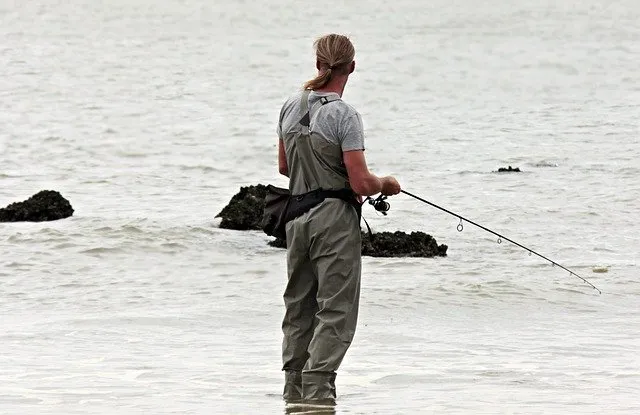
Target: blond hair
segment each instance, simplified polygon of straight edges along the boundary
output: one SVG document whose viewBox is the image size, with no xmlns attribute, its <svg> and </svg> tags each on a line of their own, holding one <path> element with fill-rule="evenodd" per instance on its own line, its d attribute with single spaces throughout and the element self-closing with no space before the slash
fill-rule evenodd
<svg viewBox="0 0 640 415">
<path fill-rule="evenodd" d="M 349 38 L 343 35 L 333 34 L 328 34 L 317 39 L 314 43 L 314 48 L 316 51 L 316 58 L 319 65 L 319 73 L 314 79 L 307 81 L 304 85 L 304 89 L 313 90 L 324 87 L 331 79 L 332 74 L 348 74 L 348 65 L 354 60 L 355 54 L 355 49 Z"/>
</svg>

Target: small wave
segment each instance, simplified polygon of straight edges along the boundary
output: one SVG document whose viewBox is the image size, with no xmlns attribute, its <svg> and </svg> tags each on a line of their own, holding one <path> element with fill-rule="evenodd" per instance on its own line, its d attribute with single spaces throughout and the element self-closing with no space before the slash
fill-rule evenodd
<svg viewBox="0 0 640 415">
<path fill-rule="evenodd" d="M 80 253 L 88 254 L 93 255 L 97 254 L 116 253 L 122 252 L 122 249 L 118 248 L 98 247 L 94 248 L 80 251 Z"/>
<path fill-rule="evenodd" d="M 455 173 L 457 175 L 469 175 L 484 174 L 488 172 L 484 171 L 479 171 L 467 170 L 463 170 Z"/>
<path fill-rule="evenodd" d="M 541 69 L 546 69 L 557 70 L 567 75 L 577 75 L 579 72 L 575 66 L 571 65 L 556 63 L 558 62 L 543 61 L 536 66 Z"/>
<path fill-rule="evenodd" d="M 28 268 L 29 264 L 28 263 L 24 263 L 16 262 L 14 261 L 4 265 L 8 268 L 21 268 L 27 266 Z"/>
<path fill-rule="evenodd" d="M 184 245 L 176 242 L 167 242 L 169 243 L 165 243 L 161 244 L 161 247 L 166 248 L 168 248 L 172 250 L 181 250 L 186 249 L 188 248 Z"/>
<path fill-rule="evenodd" d="M 575 125 L 575 128 L 584 129 L 596 128 L 603 127 L 616 127 L 616 124 L 612 122 L 603 122 L 601 123 L 591 123 L 579 124 Z"/>
<path fill-rule="evenodd" d="M 556 291 L 574 294 L 584 294 L 586 293 L 582 291 L 574 288 L 558 287 L 554 289 Z"/>
<path fill-rule="evenodd" d="M 200 233 L 208 236 L 217 234 L 219 233 L 209 228 L 207 228 L 200 226 L 190 226 L 192 227 L 188 227 L 189 231 L 189 233 Z M 215 224 L 217 221 L 219 227 L 219 222 L 221 222 L 221 218 L 216 218 L 211 221 Z"/>
<path fill-rule="evenodd" d="M 430 382 L 434 380 L 431 375 L 422 375 L 400 374 L 393 374 L 384 376 L 373 381 L 372 383 L 377 384 L 391 384 L 395 385 L 402 384 L 410 384 Z"/>
<path fill-rule="evenodd" d="M 177 167 L 183 171 L 199 170 L 205 173 L 218 172 L 223 172 L 223 170 L 222 169 L 218 169 L 214 167 L 203 165 L 197 165 L 191 166 L 185 165 L 181 165 Z"/>
<path fill-rule="evenodd" d="M 38 232 L 39 235 L 45 235 L 53 237 L 66 237 L 67 235 L 63 232 L 57 229 L 52 228 L 48 227 L 47 227 L 40 229 Z"/>
<path fill-rule="evenodd" d="M 62 288 L 79 288 L 96 287 L 96 284 L 91 284 L 76 282 L 69 282 L 71 283 L 66 283 L 58 285 L 57 287 Z"/>
<path fill-rule="evenodd" d="M 31 239 L 27 238 L 24 238 L 22 234 L 21 233 L 17 233 L 17 234 L 12 235 L 7 238 L 7 241 L 13 243 L 17 243 L 27 241 Z"/>
<path fill-rule="evenodd" d="M 634 177 L 640 174 L 640 169 L 636 167 L 623 167 L 617 170 L 616 169 L 616 174 L 621 175 L 629 175 L 630 177 Z"/>
<path fill-rule="evenodd" d="M 116 153 L 117 155 L 126 158 L 145 158 L 149 156 L 149 154 L 148 153 L 134 152 L 128 152 L 120 151 Z"/>
<path fill-rule="evenodd" d="M 3 402 L 8 402 L 15 405 L 15 404 L 32 406 L 33 405 L 42 405 L 46 400 L 34 397 L 28 397 L 20 395 L 16 395 L 8 394 L 7 395 L 3 394 Z"/>
<path fill-rule="evenodd" d="M 74 243 L 68 242 L 64 242 L 53 246 L 53 249 L 60 249 L 73 248 L 78 246 L 79 245 Z"/>
<path fill-rule="evenodd" d="M 527 164 L 533 167 L 542 168 L 552 168 L 559 167 L 559 163 L 544 160 L 537 162 Z"/>
<path fill-rule="evenodd" d="M 232 130 L 231 135 L 233 137 L 253 137 L 260 133 L 260 131 L 259 130 L 254 128 L 250 129 L 237 129 L 237 128 Z"/>
<path fill-rule="evenodd" d="M 212 293 L 211 291 L 207 290 L 201 290 L 203 291 L 199 291 L 191 293 L 191 295 L 198 296 L 202 295 L 206 296 L 207 295 L 211 295 Z"/>
<path fill-rule="evenodd" d="M 123 226 L 122 226 L 121 230 L 124 231 L 131 233 L 141 234 L 145 232 L 141 229 L 135 226 L 131 225 L 125 225 Z"/>
</svg>

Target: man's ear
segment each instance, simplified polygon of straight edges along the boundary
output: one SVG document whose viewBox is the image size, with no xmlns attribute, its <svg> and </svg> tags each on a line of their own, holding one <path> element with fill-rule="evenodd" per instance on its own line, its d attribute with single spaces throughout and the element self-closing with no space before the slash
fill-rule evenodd
<svg viewBox="0 0 640 415">
<path fill-rule="evenodd" d="M 349 74 L 353 73 L 355 70 L 355 61 L 352 61 L 349 68 Z"/>
</svg>

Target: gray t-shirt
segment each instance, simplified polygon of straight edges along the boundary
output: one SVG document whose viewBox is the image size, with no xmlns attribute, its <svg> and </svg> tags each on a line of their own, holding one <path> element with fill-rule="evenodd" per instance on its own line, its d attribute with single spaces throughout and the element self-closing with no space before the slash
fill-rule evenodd
<svg viewBox="0 0 640 415">
<path fill-rule="evenodd" d="M 337 93 L 319 93 L 312 91 L 309 96 L 309 107 L 311 111 L 311 120 L 310 125 L 311 131 L 318 134 L 330 142 L 339 145 L 343 151 L 364 150 L 364 134 L 361 116 L 352 106 L 340 99 L 321 105 L 317 102 L 323 97 L 337 96 Z M 281 110 L 277 130 L 278 138 L 283 139 L 283 131 L 287 131 L 299 123 L 302 92 L 298 92 L 286 100 Z"/>
</svg>

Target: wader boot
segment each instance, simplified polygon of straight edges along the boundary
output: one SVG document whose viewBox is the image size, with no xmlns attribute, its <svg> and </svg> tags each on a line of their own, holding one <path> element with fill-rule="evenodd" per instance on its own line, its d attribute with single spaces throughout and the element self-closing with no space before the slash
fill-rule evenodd
<svg viewBox="0 0 640 415">
<path fill-rule="evenodd" d="M 285 382 L 283 394 L 283 399 L 287 402 L 297 402 L 301 401 L 303 392 L 302 377 L 302 372 L 293 370 L 285 370 Z"/>
<path fill-rule="evenodd" d="M 326 405 L 335 405 L 336 395 L 335 381 L 336 377 L 335 372 L 304 372 L 302 380 L 303 395 L 306 403 Z"/>
</svg>

